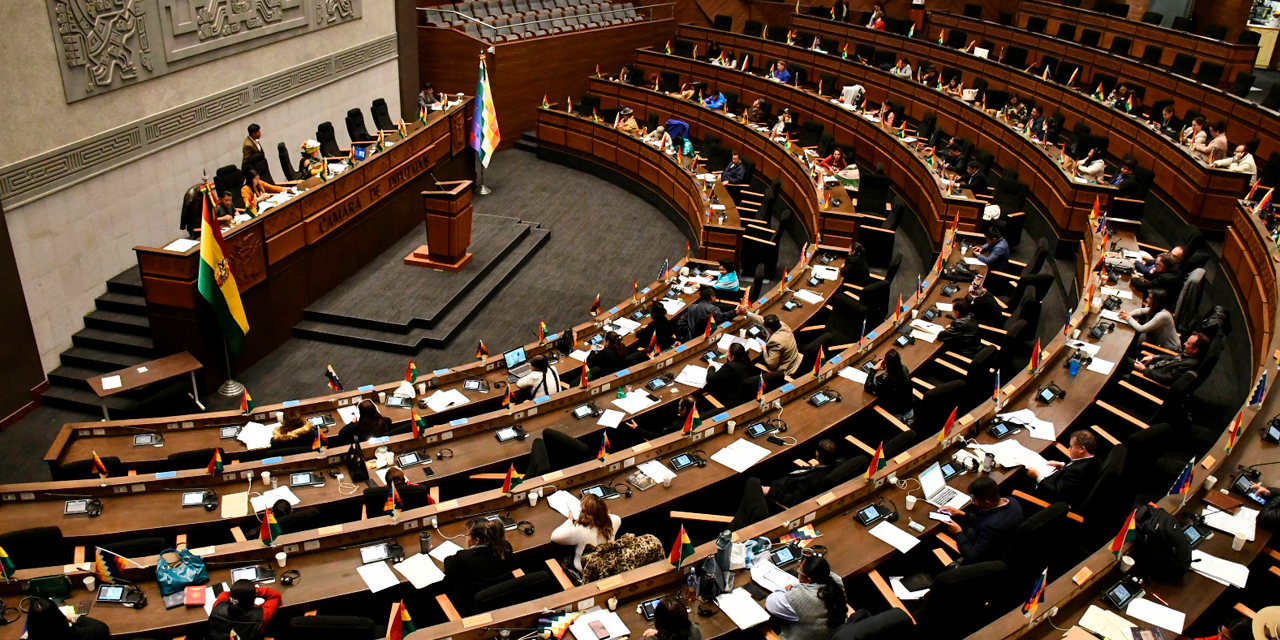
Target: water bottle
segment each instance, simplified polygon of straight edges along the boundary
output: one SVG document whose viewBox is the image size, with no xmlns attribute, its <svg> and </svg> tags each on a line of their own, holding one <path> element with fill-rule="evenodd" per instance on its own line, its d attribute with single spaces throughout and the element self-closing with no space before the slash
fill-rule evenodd
<svg viewBox="0 0 1280 640">
<path fill-rule="evenodd" d="M 717 564 L 720 570 L 726 572 L 730 570 L 732 542 L 731 532 L 726 529 L 719 536 L 716 543 L 717 548 L 716 557 Z"/>
<path fill-rule="evenodd" d="M 696 587 L 695 572 L 693 567 L 689 567 L 688 576 L 686 583 L 686 589 L 685 598 L 686 602 L 692 603 L 696 597 Z"/>
<path fill-rule="evenodd" d="M 1077 375 L 1080 367 L 1080 360 L 1077 358 L 1072 358 L 1069 362 L 1069 373 L 1073 376 Z"/>
</svg>

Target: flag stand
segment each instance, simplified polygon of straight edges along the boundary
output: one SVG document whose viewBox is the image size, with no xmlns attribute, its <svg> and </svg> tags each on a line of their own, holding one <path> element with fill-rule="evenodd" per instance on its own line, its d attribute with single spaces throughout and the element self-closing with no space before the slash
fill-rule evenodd
<svg viewBox="0 0 1280 640">
<path fill-rule="evenodd" d="M 233 379 L 230 361 L 229 353 L 224 336 L 223 340 L 224 354 L 228 377 L 218 389 L 219 395 L 231 397 L 242 394 L 245 390 L 244 385 Z"/>
<path fill-rule="evenodd" d="M 480 185 L 476 192 L 482 195 L 487 195 L 491 193 L 491 189 L 485 184 L 484 177 L 484 171 L 485 167 L 482 163 L 479 170 L 479 179 Z"/>
</svg>

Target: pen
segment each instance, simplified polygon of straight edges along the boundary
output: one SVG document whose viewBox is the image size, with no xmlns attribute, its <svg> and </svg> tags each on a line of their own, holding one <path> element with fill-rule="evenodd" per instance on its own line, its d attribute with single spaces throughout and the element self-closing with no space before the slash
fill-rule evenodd
<svg viewBox="0 0 1280 640">
<path fill-rule="evenodd" d="M 1162 604 L 1166 606 L 1170 606 L 1168 603 L 1159 596 L 1153 592 L 1150 594 L 1158 601 Z"/>
</svg>

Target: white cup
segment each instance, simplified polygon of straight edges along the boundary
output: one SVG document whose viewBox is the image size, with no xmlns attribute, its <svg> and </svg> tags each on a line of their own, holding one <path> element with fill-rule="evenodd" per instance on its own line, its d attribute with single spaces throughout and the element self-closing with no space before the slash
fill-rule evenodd
<svg viewBox="0 0 1280 640">
<path fill-rule="evenodd" d="M 283 424 L 284 420 L 284 413 L 281 411 L 272 412 L 276 422 Z"/>
<path fill-rule="evenodd" d="M 736 427 L 736 421 L 732 420 L 727 421 L 727 432 L 730 436 L 733 434 Z"/>
<path fill-rule="evenodd" d="M 1122 573 L 1128 573 L 1132 569 L 1134 565 L 1134 561 L 1132 557 L 1126 555 L 1121 557 L 1120 565 L 1120 569 Z"/>
<path fill-rule="evenodd" d="M 539 493 L 535 490 L 528 492 L 528 497 L 529 505 L 532 507 L 536 506 L 539 498 Z"/>
<path fill-rule="evenodd" d="M 269 484 L 271 479 L 271 473 L 268 471 L 264 471 L 261 473 L 261 477 L 264 484 Z"/>
<path fill-rule="evenodd" d="M 909 511 L 913 509 L 917 501 L 917 499 L 914 495 L 908 494 L 905 499 L 905 508 Z"/>
<path fill-rule="evenodd" d="M 607 600 L 607 604 L 610 611 L 615 611 L 618 603 L 617 597 L 611 597 Z"/>
<path fill-rule="evenodd" d="M 95 591 L 96 587 L 96 580 L 95 576 L 87 576 L 83 579 L 83 583 L 86 589 L 91 592 Z"/>
<path fill-rule="evenodd" d="M 1215 485 L 1217 481 L 1216 477 L 1212 475 L 1209 475 L 1205 477 L 1204 488 L 1207 491 L 1211 491 Z"/>
<path fill-rule="evenodd" d="M 911 310 L 911 315 L 913 320 L 917 318 L 918 318 L 919 312 L 916 308 Z"/>
<path fill-rule="evenodd" d="M 385 404 L 386 400 L 386 393 L 384 392 L 379 392 L 378 395 L 378 402 L 382 404 Z"/>
<path fill-rule="evenodd" d="M 1236 534 L 1233 540 L 1232 545 L 1232 549 L 1236 551 L 1242 550 L 1244 546 L 1248 539 L 1242 534 Z"/>
<path fill-rule="evenodd" d="M 1081 334 L 1081 329 L 1075 329 L 1072 333 L 1072 339 L 1074 340 L 1078 340 Z"/>
<path fill-rule="evenodd" d="M 671 477 L 668 477 L 664 478 L 663 483 L 664 488 L 670 488 L 672 481 Z"/>
<path fill-rule="evenodd" d="M 287 564 L 287 553 L 282 551 L 275 554 L 275 558 L 280 568 L 285 568 Z"/>
<path fill-rule="evenodd" d="M 418 394 L 421 395 L 425 394 L 426 387 L 426 383 L 424 381 L 423 383 L 419 383 L 417 386 L 418 390 Z"/>
</svg>

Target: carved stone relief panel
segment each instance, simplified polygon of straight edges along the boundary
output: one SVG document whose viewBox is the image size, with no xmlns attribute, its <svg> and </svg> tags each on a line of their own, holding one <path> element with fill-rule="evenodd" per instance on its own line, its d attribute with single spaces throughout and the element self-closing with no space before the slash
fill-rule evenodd
<svg viewBox="0 0 1280 640">
<path fill-rule="evenodd" d="M 273 42 L 362 18 L 362 0 L 47 0 L 67 102 L 80 100 Z"/>
</svg>

